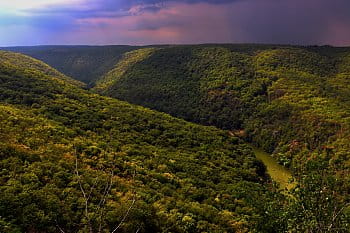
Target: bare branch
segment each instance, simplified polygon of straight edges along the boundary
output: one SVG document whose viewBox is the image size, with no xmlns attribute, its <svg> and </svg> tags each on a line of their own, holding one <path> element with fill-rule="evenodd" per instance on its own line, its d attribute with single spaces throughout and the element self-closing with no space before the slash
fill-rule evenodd
<svg viewBox="0 0 350 233">
<path fill-rule="evenodd" d="M 136 201 L 136 196 L 135 194 L 132 202 L 123 218 L 119 224 L 112 232 L 113 233 L 117 231 L 122 225 L 128 216 L 132 208 Z"/>
<path fill-rule="evenodd" d="M 128 216 L 129 216 L 130 212 L 134 205 L 136 201 L 136 192 L 135 190 L 133 194 L 133 198 L 132 202 L 127 211 L 123 217 L 121 221 L 118 225 L 112 232 L 113 233 L 115 233 L 122 225 L 125 221 Z M 134 181 L 136 175 L 136 171 L 135 169 L 132 180 Z"/>
<path fill-rule="evenodd" d="M 65 233 L 65 232 L 59 225 L 57 221 L 58 220 L 54 220 L 56 221 L 56 226 L 59 230 L 61 233 Z"/>
<path fill-rule="evenodd" d="M 108 195 L 110 191 L 112 186 L 113 186 L 113 181 L 114 173 L 115 172 L 111 171 L 110 180 L 111 181 L 107 183 L 105 187 L 105 189 L 102 197 L 99 203 L 98 208 L 98 209 L 102 208 L 100 207 L 105 203 L 107 195 Z"/>
<path fill-rule="evenodd" d="M 350 203 L 347 203 L 341 208 L 340 209 L 337 213 L 335 213 L 332 219 L 332 221 L 328 228 L 328 232 L 329 231 L 332 229 L 333 225 L 333 224 L 338 217 L 343 211 L 343 210 L 349 206 L 350 206 Z"/>
<path fill-rule="evenodd" d="M 78 169 L 78 160 L 76 156 L 75 169 L 75 170 L 78 180 L 78 184 L 79 182 L 80 189 L 83 195 L 84 199 L 86 199 L 86 194 L 82 185 Z"/>
<path fill-rule="evenodd" d="M 105 187 L 104 193 L 99 203 L 97 210 L 97 211 L 101 212 L 99 214 L 100 223 L 99 224 L 99 231 L 97 232 L 101 232 L 102 230 L 102 219 L 103 211 L 102 207 L 105 203 L 107 198 L 107 196 L 110 192 L 111 189 L 113 185 L 113 181 L 114 173 L 112 170 L 110 176 L 110 181 L 108 182 L 107 183 Z"/>
<path fill-rule="evenodd" d="M 89 201 L 88 199 L 85 191 L 82 184 L 80 175 L 78 169 L 78 159 L 76 156 L 75 166 L 75 170 L 78 180 L 78 184 L 79 182 L 80 189 L 83 195 L 83 197 L 85 201 L 85 216 L 87 220 L 89 228 L 91 233 L 93 232 L 92 229 L 90 218 L 89 219 L 88 202 Z"/>
<path fill-rule="evenodd" d="M 87 198 L 87 200 L 89 200 L 94 189 L 98 181 L 99 177 L 97 176 L 95 179 L 95 180 L 90 190 L 89 194 Z"/>
<path fill-rule="evenodd" d="M 141 227 L 139 227 L 135 233 L 138 233 L 140 231 Z"/>
</svg>

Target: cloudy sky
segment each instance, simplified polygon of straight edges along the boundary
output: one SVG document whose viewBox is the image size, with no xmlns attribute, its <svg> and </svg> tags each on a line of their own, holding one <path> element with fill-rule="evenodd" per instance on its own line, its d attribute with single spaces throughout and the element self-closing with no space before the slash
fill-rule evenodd
<svg viewBox="0 0 350 233">
<path fill-rule="evenodd" d="M 59 44 L 136 44 L 141 45 L 145 44 L 202 43 L 265 43 L 317 45 L 327 44 L 341 46 L 350 45 L 350 0 L 0 0 L 0 46 Z"/>
</svg>

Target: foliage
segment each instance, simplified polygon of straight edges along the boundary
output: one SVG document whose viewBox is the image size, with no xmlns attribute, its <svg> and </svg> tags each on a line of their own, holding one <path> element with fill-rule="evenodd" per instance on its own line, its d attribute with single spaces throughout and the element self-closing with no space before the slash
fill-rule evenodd
<svg viewBox="0 0 350 233">
<path fill-rule="evenodd" d="M 50 76 L 51 78 L 55 78 L 63 80 L 71 84 L 83 87 L 85 85 L 84 84 L 78 81 L 72 79 L 64 75 L 48 65 L 37 60 L 31 57 L 16 53 L 8 52 L 4 51 L 0 51 L 0 62 L 3 66 L 7 66 L 7 68 L 14 66 L 17 71 L 19 71 L 27 73 L 33 72 L 35 73 L 39 71 L 44 74 Z"/>
<path fill-rule="evenodd" d="M 22 62 L 19 55 L 9 63 L 5 58 L 1 61 L 0 90 L 1 106 L 4 110 L 0 131 L 1 147 L 11 157 L 4 156 L 4 174 L 1 193 L 5 194 L 0 205 L 6 216 L 0 216 L 0 227 L 10 232 L 29 230 L 55 231 L 62 226 L 66 232 L 84 231 L 113 230 L 122 222 L 119 232 L 348 232 L 349 226 L 350 147 L 349 134 L 349 70 L 350 52 L 348 48 L 274 46 L 264 45 L 200 45 L 196 46 L 170 46 L 146 48 L 126 53 L 111 71 L 103 67 L 105 75 L 97 82 L 94 91 L 167 113 L 193 122 L 231 130 L 230 134 L 212 127 L 199 126 L 153 111 L 87 92 L 65 80 L 46 72 L 37 63 L 34 70 L 30 62 Z M 250 148 L 241 143 L 240 139 L 230 136 L 236 133 L 271 153 L 284 165 L 292 169 L 298 184 L 289 195 L 284 195 L 268 182 L 264 165 L 255 158 Z M 25 216 L 18 210 L 35 208 L 34 212 Z M 40 201 L 43 193 L 47 193 L 51 202 Z M 92 199 L 84 197 L 83 192 L 92 192 Z M 52 172 L 45 175 L 42 170 Z M 104 195 L 107 186 L 108 195 Z"/>
<path fill-rule="evenodd" d="M 213 125 L 223 129 L 236 130 L 245 129 L 248 140 L 269 152 L 273 152 L 276 157 L 285 165 L 290 166 L 293 158 L 298 151 L 297 147 L 305 147 L 312 151 L 316 149 L 325 148 L 339 139 L 346 137 L 350 122 L 349 101 L 350 91 L 348 83 L 348 73 L 346 69 L 350 52 L 344 49 L 317 47 L 302 48 L 294 47 L 251 46 L 249 47 L 229 45 L 216 46 L 212 45 L 202 46 L 176 46 L 164 48 L 159 48 L 135 64 L 135 57 L 142 57 L 143 50 L 137 50 L 125 58 L 111 71 L 98 82 L 95 90 L 107 95 L 130 102 L 168 113 L 187 120 L 206 125 Z M 101 85 L 106 84 L 105 80 L 109 80 L 109 85 Z"/>
<path fill-rule="evenodd" d="M 291 198 L 290 203 L 286 211 L 286 215 L 288 224 L 289 232 L 349 232 L 350 226 L 350 201 L 348 193 L 349 185 L 349 179 L 348 172 L 337 167 L 331 162 L 328 154 L 314 154 L 312 158 L 301 164 L 296 165 L 298 171 L 296 175 L 298 184 L 292 191 L 293 198 Z"/>
<path fill-rule="evenodd" d="M 350 156 L 349 152 L 350 106 L 349 70 L 350 48 L 311 47 L 236 45 L 201 45 L 199 46 L 176 46 L 160 48 L 137 63 L 129 63 L 130 57 L 125 57 L 121 64 L 131 64 L 122 72 L 118 72 L 119 64 L 98 82 L 95 89 L 101 93 L 170 114 L 190 121 L 233 131 L 243 131 L 242 137 L 267 151 L 271 152 L 278 161 L 292 170 L 301 187 L 293 193 L 296 200 L 284 205 L 289 209 L 283 211 L 284 218 L 278 218 L 282 224 L 278 232 L 345 232 L 350 221 L 349 216 L 342 215 L 333 222 L 332 217 L 348 199 L 349 193 Z M 108 86 L 100 86 L 104 79 L 115 80 Z M 321 156 L 327 154 L 327 159 L 314 159 L 313 156 Z M 310 160 L 303 169 L 299 169 L 305 160 Z M 133 55 L 139 57 L 142 51 L 136 50 Z M 338 166 L 325 166 L 330 161 Z M 320 195 L 321 189 L 325 189 L 324 195 Z M 341 189 L 339 193 L 330 190 Z M 274 203 L 284 203 L 285 199 Z"/>
<path fill-rule="evenodd" d="M 141 47 L 127 46 L 37 46 L 33 47 L 7 47 L 6 50 L 22 53 L 43 61 L 68 76 L 85 83 L 90 84 L 97 80 L 101 76 L 108 72 L 119 60 L 124 53 L 140 48 Z"/>
<path fill-rule="evenodd" d="M 262 208 L 257 208 L 256 203 L 266 203 L 271 193 L 265 185 L 268 180 L 264 165 L 256 159 L 251 149 L 237 138 L 230 136 L 227 132 L 211 127 L 205 127 L 174 118 L 168 115 L 88 92 L 66 80 L 58 78 L 39 69 L 35 69 L 20 55 L 16 54 L 16 60 L 24 59 L 19 66 L 3 57 L 0 64 L 0 230 L 6 232 L 112 232 L 205 232 L 246 232 L 254 230 L 263 219 Z"/>
</svg>

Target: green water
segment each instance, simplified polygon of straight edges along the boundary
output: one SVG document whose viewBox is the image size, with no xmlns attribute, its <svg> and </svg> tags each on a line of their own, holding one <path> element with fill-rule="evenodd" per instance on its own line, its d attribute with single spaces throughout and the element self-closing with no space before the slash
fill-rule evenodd
<svg viewBox="0 0 350 233">
<path fill-rule="evenodd" d="M 258 159 L 259 159 L 266 165 L 268 174 L 270 175 L 273 180 L 279 184 L 282 189 L 291 189 L 294 185 L 295 184 L 289 182 L 292 177 L 292 175 L 290 171 L 286 168 L 278 163 L 274 158 L 267 153 L 257 148 L 253 147 L 252 147 L 255 154 Z"/>
</svg>

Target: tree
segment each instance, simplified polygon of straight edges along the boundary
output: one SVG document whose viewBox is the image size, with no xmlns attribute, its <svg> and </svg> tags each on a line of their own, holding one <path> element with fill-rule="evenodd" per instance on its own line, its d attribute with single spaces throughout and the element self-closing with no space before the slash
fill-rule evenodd
<svg viewBox="0 0 350 233">
<path fill-rule="evenodd" d="M 346 177 L 342 177 L 342 174 L 346 175 L 347 172 L 341 173 L 336 170 L 331 164 L 327 156 L 322 155 L 318 155 L 309 159 L 303 164 L 299 166 L 296 173 L 297 185 L 291 192 L 291 197 L 286 216 L 287 217 L 289 232 L 307 232 L 314 233 L 332 232 L 337 233 L 344 232 L 350 232 L 350 212 L 349 185 L 346 181 Z"/>
</svg>

